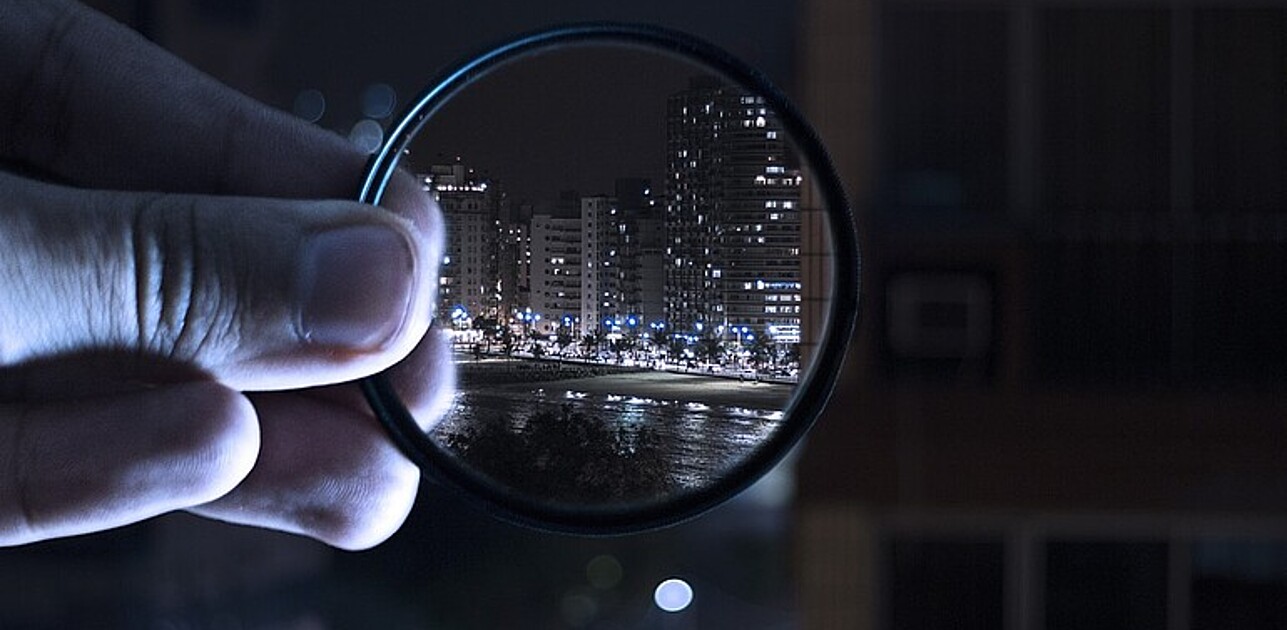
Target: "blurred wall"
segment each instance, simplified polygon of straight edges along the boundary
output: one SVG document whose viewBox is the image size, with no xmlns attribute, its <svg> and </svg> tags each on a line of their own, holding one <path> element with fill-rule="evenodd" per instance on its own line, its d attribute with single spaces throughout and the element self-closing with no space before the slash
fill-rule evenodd
<svg viewBox="0 0 1287 630">
<path fill-rule="evenodd" d="M 1083 2 L 940 3 L 905 0 L 809 0 L 802 5 L 801 94 L 842 170 L 858 215 L 864 256 L 861 321 L 845 376 L 801 459 L 798 535 L 800 589 L 809 628 L 1038 627 L 1138 628 L 1279 627 L 1287 618 L 1279 602 L 1287 570 L 1280 554 L 1287 494 L 1287 402 L 1281 384 L 1287 365 L 1287 192 L 1282 175 L 1287 164 L 1287 13 L 1281 6 L 1185 3 Z"/>
</svg>

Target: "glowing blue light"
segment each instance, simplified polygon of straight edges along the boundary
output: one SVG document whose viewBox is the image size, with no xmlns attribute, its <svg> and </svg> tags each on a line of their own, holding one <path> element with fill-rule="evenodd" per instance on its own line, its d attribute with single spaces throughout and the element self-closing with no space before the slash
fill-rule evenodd
<svg viewBox="0 0 1287 630">
<path fill-rule="evenodd" d="M 682 611 L 692 604 L 694 596 L 693 590 L 689 584 L 682 579 L 672 578 L 661 582 L 654 591 L 654 601 L 657 607 L 664 611 L 673 613 Z"/>
</svg>

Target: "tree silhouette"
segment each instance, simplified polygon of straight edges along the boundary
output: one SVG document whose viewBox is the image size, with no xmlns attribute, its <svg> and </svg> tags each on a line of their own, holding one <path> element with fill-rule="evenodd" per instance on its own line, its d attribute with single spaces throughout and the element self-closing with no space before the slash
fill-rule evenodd
<svg viewBox="0 0 1287 630">
<path fill-rule="evenodd" d="M 722 341 L 717 337 L 708 333 L 698 340 L 698 355 L 705 361 L 709 363 L 721 363 L 726 350 Z"/>
<path fill-rule="evenodd" d="M 757 334 L 750 349 L 751 361 L 757 368 L 762 370 L 767 367 L 773 367 L 776 363 L 777 354 L 775 346 L 771 338 L 765 334 Z"/>
<path fill-rule="evenodd" d="M 570 329 L 566 327 L 558 328 L 557 339 L 558 353 L 562 355 L 566 354 L 569 348 L 572 346 L 575 339 Z"/>
<path fill-rule="evenodd" d="M 656 430 L 647 426 L 627 427 L 575 408 L 572 403 L 565 403 L 556 410 L 546 409 L 533 413 L 519 429 L 512 427 L 510 418 L 500 414 L 476 419 L 469 426 L 447 437 L 447 445 L 465 461 L 502 484 L 539 499 L 572 504 L 640 500 L 647 499 L 680 488 L 671 474 L 668 446 Z"/>
<path fill-rule="evenodd" d="M 597 352 L 604 342 L 606 335 L 601 331 L 596 329 L 585 334 L 581 340 L 581 344 L 584 350 L 585 354 L 593 356 L 597 354 Z"/>
</svg>

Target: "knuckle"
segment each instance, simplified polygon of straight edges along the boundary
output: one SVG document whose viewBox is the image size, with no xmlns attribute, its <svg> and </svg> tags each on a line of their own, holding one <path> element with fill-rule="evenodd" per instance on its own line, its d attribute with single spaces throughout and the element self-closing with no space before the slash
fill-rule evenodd
<svg viewBox="0 0 1287 630">
<path fill-rule="evenodd" d="M 192 362 L 202 355 L 203 350 L 213 346 L 226 347 L 222 342 L 237 334 L 234 300 L 227 300 L 216 256 L 204 246 L 198 223 L 200 211 L 196 199 L 159 194 L 143 196 L 134 201 L 131 234 L 135 296 L 135 314 L 138 347 L 148 352 L 183 362 Z"/>
</svg>

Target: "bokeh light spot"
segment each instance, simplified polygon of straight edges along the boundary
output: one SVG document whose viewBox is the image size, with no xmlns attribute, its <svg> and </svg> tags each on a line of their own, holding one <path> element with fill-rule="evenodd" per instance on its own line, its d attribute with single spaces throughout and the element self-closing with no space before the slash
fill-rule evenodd
<svg viewBox="0 0 1287 630">
<path fill-rule="evenodd" d="M 560 607 L 565 621 L 571 627 L 581 627 L 590 623 L 598 614 L 599 608 L 597 603 L 593 598 L 581 593 L 573 592 L 563 596 Z"/>
<path fill-rule="evenodd" d="M 363 115 L 373 119 L 384 119 L 393 113 L 397 98 L 395 90 L 387 84 L 378 83 L 367 86 L 363 91 L 361 97 L 361 103 Z"/>
<path fill-rule="evenodd" d="M 692 602 L 694 598 L 693 588 L 685 581 L 677 578 L 671 578 L 660 583 L 654 591 L 654 601 L 657 607 L 666 612 L 679 612 L 687 608 Z"/>
<path fill-rule="evenodd" d="M 586 567 L 586 575 L 591 586 L 601 590 L 608 590 L 618 585 L 623 578 L 623 568 L 617 559 L 610 555 L 599 555 L 589 561 Z"/>
<path fill-rule="evenodd" d="M 292 106 L 292 112 L 297 116 L 311 123 L 316 123 L 322 118 L 326 109 L 326 99 L 320 91 L 315 89 L 307 89 L 297 93 Z"/>
<path fill-rule="evenodd" d="M 364 119 L 355 124 L 349 134 L 349 138 L 359 150 L 369 154 L 378 150 L 384 140 L 384 131 L 378 122 L 368 119 Z"/>
</svg>

